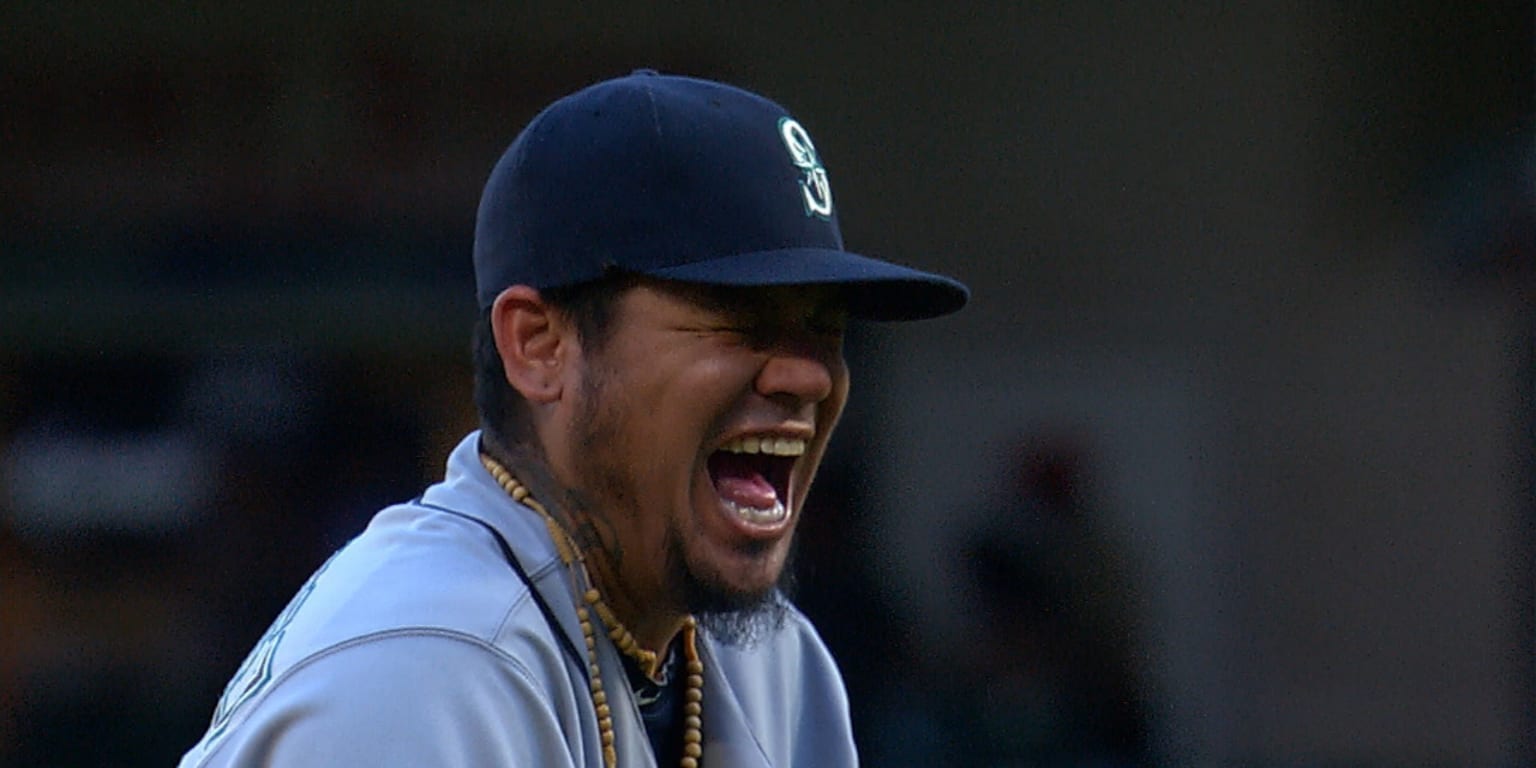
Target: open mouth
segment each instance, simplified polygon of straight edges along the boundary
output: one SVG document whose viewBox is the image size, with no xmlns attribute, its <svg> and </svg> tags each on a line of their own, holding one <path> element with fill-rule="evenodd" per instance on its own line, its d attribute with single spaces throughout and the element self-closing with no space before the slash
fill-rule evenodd
<svg viewBox="0 0 1536 768">
<path fill-rule="evenodd" d="M 782 522 L 789 517 L 789 482 L 795 462 L 806 450 L 805 439 L 766 436 L 740 438 L 722 446 L 708 458 L 708 470 L 717 493 L 729 511 L 743 521 L 757 525 L 770 525 Z"/>
</svg>

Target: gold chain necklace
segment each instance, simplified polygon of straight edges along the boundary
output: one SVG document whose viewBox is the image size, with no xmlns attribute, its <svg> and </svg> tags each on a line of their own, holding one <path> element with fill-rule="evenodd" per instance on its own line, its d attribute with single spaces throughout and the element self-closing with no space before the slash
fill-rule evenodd
<svg viewBox="0 0 1536 768">
<path fill-rule="evenodd" d="M 482 452 L 480 458 L 483 465 L 501 487 L 513 500 L 534 510 L 543 520 L 563 563 L 571 570 L 576 589 L 586 604 L 578 604 L 576 610 L 587 652 L 591 697 L 597 717 L 605 768 L 616 768 L 617 760 L 612 715 L 600 674 L 593 624 L 588 605 L 609 630 L 608 635 L 621 652 L 638 662 L 647 675 L 654 679 L 659 661 L 656 653 L 643 648 L 607 605 L 593 584 L 582 554 L 572 538 L 539 501 L 497 460 Z M 698 768 L 702 753 L 702 717 L 703 665 L 697 650 L 697 623 L 690 615 L 685 621 L 682 632 L 687 674 L 684 698 L 684 723 L 682 768 Z"/>
</svg>

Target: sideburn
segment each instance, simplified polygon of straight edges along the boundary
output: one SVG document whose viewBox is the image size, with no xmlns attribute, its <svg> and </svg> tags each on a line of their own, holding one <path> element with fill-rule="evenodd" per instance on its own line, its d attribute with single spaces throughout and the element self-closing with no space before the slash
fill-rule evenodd
<svg viewBox="0 0 1536 768">
<path fill-rule="evenodd" d="M 599 549 L 607 555 L 611 567 L 618 569 L 624 558 L 624 550 L 613 529 L 609 518 L 610 514 L 625 514 L 634 507 L 635 500 L 625 486 L 618 469 L 605 459 L 615 446 L 618 434 L 618 407 L 607 395 L 612 377 L 602 366 L 594 364 L 597 355 L 584 355 L 584 368 L 579 393 L 580 401 L 573 416 L 571 428 L 575 435 L 574 445 L 573 470 L 585 487 L 572 486 L 565 488 L 563 500 L 572 534 L 584 550 Z"/>
</svg>

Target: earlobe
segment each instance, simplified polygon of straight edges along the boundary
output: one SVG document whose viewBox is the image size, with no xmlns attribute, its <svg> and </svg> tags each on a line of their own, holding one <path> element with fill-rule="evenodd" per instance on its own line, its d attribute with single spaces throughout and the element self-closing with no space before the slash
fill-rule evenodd
<svg viewBox="0 0 1536 768">
<path fill-rule="evenodd" d="M 531 403 L 550 403 L 559 399 L 562 392 L 564 362 L 568 352 L 565 338 L 566 324 L 563 317 L 542 299 L 539 293 L 531 287 L 519 285 L 506 288 L 494 302 L 491 315 L 492 330 L 507 382 Z"/>
</svg>

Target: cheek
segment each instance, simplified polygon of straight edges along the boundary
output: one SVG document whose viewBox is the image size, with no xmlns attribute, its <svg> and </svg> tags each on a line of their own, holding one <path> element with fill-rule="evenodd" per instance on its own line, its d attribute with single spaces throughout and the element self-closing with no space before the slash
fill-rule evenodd
<svg viewBox="0 0 1536 768">
<path fill-rule="evenodd" d="M 676 374 L 671 373 L 651 379 L 627 395 L 639 423 L 639 429 L 629 448 L 633 453 L 633 461 L 646 469 L 653 482 L 666 488 L 656 490 L 671 496 L 679 492 L 690 493 L 701 475 L 705 479 L 703 447 L 720 433 L 728 422 L 735 401 L 723 385 L 729 380 L 730 372 L 716 365 L 693 365 Z M 657 371 L 667 371 L 668 362 L 656 361 Z"/>
</svg>

